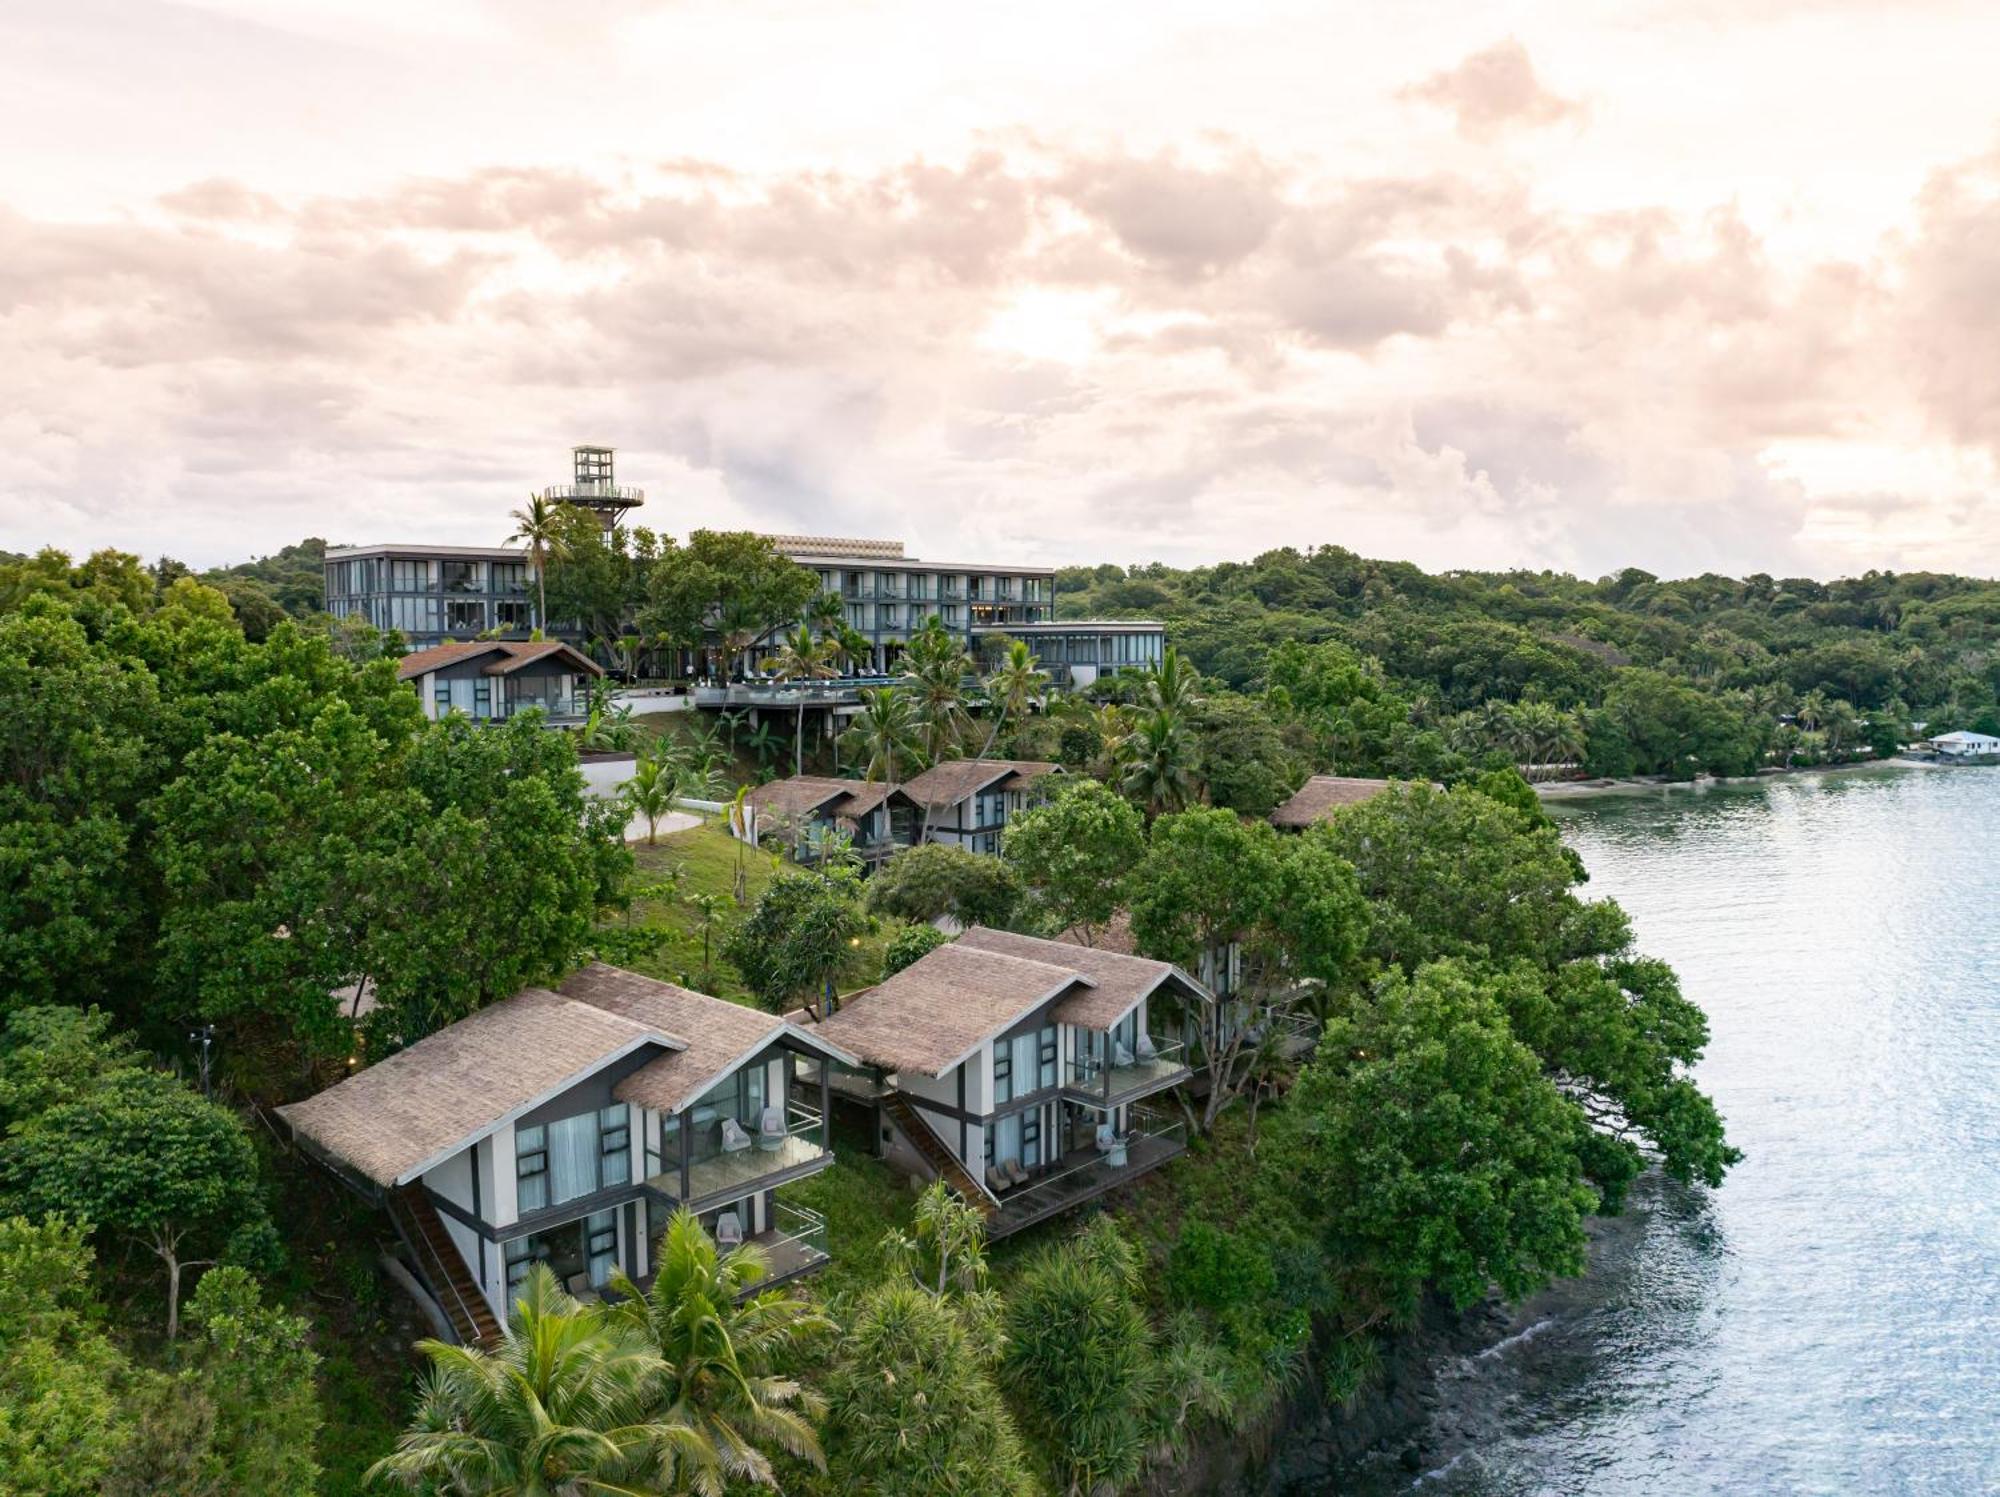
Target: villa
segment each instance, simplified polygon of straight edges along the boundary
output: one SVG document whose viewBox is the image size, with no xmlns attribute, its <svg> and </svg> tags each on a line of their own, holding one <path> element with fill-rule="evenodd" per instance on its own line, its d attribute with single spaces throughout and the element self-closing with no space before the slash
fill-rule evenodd
<svg viewBox="0 0 2000 1497">
<path fill-rule="evenodd" d="M 1159 1038 L 1155 1027 L 1182 1006 L 1211 1001 L 1201 985 L 1172 964 L 975 926 L 808 1027 L 830 1048 L 859 1058 L 821 1086 L 873 1110 L 878 1151 L 908 1170 L 945 1181 L 983 1212 L 990 1237 L 1006 1236 L 1137 1178 L 1184 1151 L 1183 1126 L 1139 1104 L 1189 1080 L 1179 1041 Z"/>
<path fill-rule="evenodd" d="M 552 718 L 582 716 L 587 707 L 589 681 L 604 676 L 604 669 L 572 647 L 559 641 L 490 640 L 441 645 L 407 654 L 399 664 L 398 678 L 414 685 L 426 717 L 436 720 L 456 711 L 479 721 L 502 720 L 534 707 Z"/>
<path fill-rule="evenodd" d="M 728 825 L 732 836 L 755 845 L 763 838 L 778 838 L 797 846 L 801 858 L 811 859 L 811 838 L 817 830 L 840 830 L 851 836 L 853 851 L 867 863 L 880 862 L 896 849 L 890 802 L 893 787 L 880 783 L 808 775 L 770 781 L 747 792 L 740 821 L 733 811 Z"/>
<path fill-rule="evenodd" d="M 388 1212 L 426 1288 L 459 1338 L 468 1344 L 494 1341 L 514 1290 L 535 1262 L 546 1263 L 573 1293 L 596 1294 L 617 1267 L 643 1285 L 650 1275 L 650 1249 L 675 1207 L 692 1209 L 720 1244 L 758 1241 L 770 1256 L 773 1282 L 810 1271 L 826 1262 L 824 1222 L 776 1192 L 834 1162 L 826 1127 L 828 1063 L 859 1064 L 854 1055 L 784 1019 L 604 964 L 591 964 L 552 989 L 530 988 L 470 1015 L 306 1100 L 278 1109 L 302 1149 Z M 817 1110 L 793 1098 L 801 1061 L 821 1078 Z"/>
<path fill-rule="evenodd" d="M 906 807 L 912 823 L 911 842 L 922 840 L 956 845 L 977 853 L 994 854 L 999 851 L 1001 835 L 1009 817 L 1045 799 L 1041 781 L 1062 771 L 1062 766 L 1052 762 L 985 759 L 962 759 L 940 762 L 903 783 L 895 792 L 898 802 Z"/>
</svg>

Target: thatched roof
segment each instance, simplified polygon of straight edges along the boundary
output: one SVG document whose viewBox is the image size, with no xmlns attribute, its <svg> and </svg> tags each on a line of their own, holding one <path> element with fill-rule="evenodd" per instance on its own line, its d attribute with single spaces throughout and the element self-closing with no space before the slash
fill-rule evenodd
<svg viewBox="0 0 2000 1497">
<path fill-rule="evenodd" d="M 384 1187 L 403 1185 L 473 1141 L 616 1060 L 645 1046 L 672 1049 L 682 1042 L 640 1021 L 539 988 L 529 988 L 451 1025 L 353 1075 L 313 1097 L 278 1109 L 295 1133 Z"/>
<path fill-rule="evenodd" d="M 812 1027 L 824 1040 L 886 1070 L 940 1077 L 1047 1002 L 1079 988 L 1094 987 L 1094 980 L 1076 969 L 956 943 L 937 948 L 876 986 L 844 999 L 838 1011 Z"/>
<path fill-rule="evenodd" d="M 1045 962 L 1080 972 L 1092 980 L 1093 986 L 1073 993 L 1056 1006 L 1055 1017 L 1060 1022 L 1099 1032 L 1109 1031 L 1160 985 L 1174 983 L 1190 996 L 1206 1000 L 1210 995 L 1198 982 L 1173 964 L 1097 946 L 1090 947 L 976 926 L 958 938 L 957 945 Z"/>
<path fill-rule="evenodd" d="M 1272 812 L 1269 818 L 1272 824 L 1282 829 L 1300 829 L 1324 820 L 1339 808 L 1368 800 L 1390 788 L 1393 782 L 1383 779 L 1330 776 L 1313 776 L 1288 800 Z"/>
<path fill-rule="evenodd" d="M 1013 780 L 1032 781 L 1061 770 L 1061 765 L 1046 761 L 1020 761 L 985 759 L 959 759 L 939 763 L 908 780 L 900 788 L 900 792 L 919 806 L 936 810 L 958 803 L 982 790 Z"/>
<path fill-rule="evenodd" d="M 481 674 L 493 676 L 506 675 L 536 661 L 556 656 L 569 669 L 597 676 L 604 675 L 603 668 L 569 645 L 557 640 L 529 641 L 492 640 L 440 645 L 403 656 L 398 668 L 399 680 L 411 680 L 433 671 L 474 659 L 483 659 Z"/>
<path fill-rule="evenodd" d="M 750 790 L 745 802 L 767 816 L 806 818 L 823 811 L 830 816 L 857 819 L 876 809 L 896 787 L 891 785 L 850 779 L 801 775 L 771 781 Z"/>
<path fill-rule="evenodd" d="M 780 1017 L 602 963 L 592 963 L 566 979 L 557 990 L 560 994 L 675 1037 L 683 1047 L 651 1061 L 613 1088 L 616 1099 L 668 1114 L 678 1112 L 704 1095 L 711 1087 L 772 1044 L 787 1038 L 820 1054 L 852 1064 L 853 1058 Z"/>
</svg>

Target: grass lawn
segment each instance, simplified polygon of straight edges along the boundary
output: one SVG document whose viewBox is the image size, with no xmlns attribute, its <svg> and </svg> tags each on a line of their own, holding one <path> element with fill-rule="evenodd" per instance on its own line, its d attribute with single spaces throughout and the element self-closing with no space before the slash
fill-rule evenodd
<svg viewBox="0 0 2000 1497">
<path fill-rule="evenodd" d="M 733 967 L 720 955 L 723 940 L 785 864 L 772 854 L 750 848 L 732 838 L 717 820 L 698 827 L 661 835 L 656 844 L 632 843 L 635 861 L 634 886 L 670 885 L 673 892 L 635 899 L 629 912 L 609 923 L 665 932 L 665 941 L 652 952 L 635 951 L 617 960 L 621 966 L 749 1006 L 757 1006 Z M 847 991 L 879 981 L 886 944 L 894 932 L 893 922 L 884 922 L 881 930 L 863 937 L 842 987 Z M 709 960 L 703 961 L 703 917 L 690 896 L 712 894 L 726 902 L 709 929 Z M 736 870 L 742 868 L 746 905 L 739 909 L 734 896 Z"/>
</svg>

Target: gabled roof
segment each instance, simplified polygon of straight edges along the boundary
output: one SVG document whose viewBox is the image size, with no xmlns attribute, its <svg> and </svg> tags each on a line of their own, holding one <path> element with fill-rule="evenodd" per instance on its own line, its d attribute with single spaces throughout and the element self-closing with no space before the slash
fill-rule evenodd
<svg viewBox="0 0 2000 1497">
<path fill-rule="evenodd" d="M 598 676 L 605 674 L 603 668 L 572 647 L 558 640 L 528 641 L 490 640 L 441 645 L 405 655 L 398 668 L 399 680 L 410 680 L 432 671 L 482 657 L 481 674 L 495 676 L 509 674 L 531 663 L 555 656 L 571 669 Z"/>
<path fill-rule="evenodd" d="M 1107 1032 L 1161 985 L 1172 983 L 1199 1001 L 1212 997 L 1200 983 L 1173 964 L 1099 946 L 1090 947 L 976 926 L 959 937 L 957 945 L 1050 963 L 1079 972 L 1090 978 L 1094 986 L 1077 991 L 1058 1004 L 1054 1012 L 1059 1022 L 1099 1032 Z"/>
<path fill-rule="evenodd" d="M 614 1087 L 614 1098 L 667 1114 L 675 1114 L 704 1095 L 710 1088 L 772 1044 L 787 1038 L 817 1053 L 853 1065 L 855 1058 L 781 1017 L 601 963 L 592 963 L 566 979 L 557 990 L 561 995 L 678 1038 L 682 1046 L 649 1062 Z"/>
<path fill-rule="evenodd" d="M 528 988 L 450 1025 L 308 1099 L 278 1109 L 296 1133 L 381 1186 L 403 1185 L 508 1121 L 641 1047 L 678 1048 L 684 1042 L 643 1022 L 540 988 Z"/>
<path fill-rule="evenodd" d="M 1392 780 L 1321 775 L 1310 777 L 1295 794 L 1271 813 L 1269 819 L 1274 826 L 1286 829 L 1302 828 L 1324 820 L 1339 808 L 1365 801 L 1391 788 Z"/>
<path fill-rule="evenodd" d="M 1046 761 L 1020 761 L 985 759 L 959 759 L 939 763 L 908 780 L 900 788 L 899 792 L 921 807 L 936 809 L 950 806 L 998 783 L 1016 778 L 1031 781 L 1063 770 L 1061 765 Z"/>
<path fill-rule="evenodd" d="M 811 1028 L 825 1040 L 885 1070 L 941 1077 L 1048 1001 L 1094 986 L 1094 980 L 1077 969 L 956 943 L 937 948 L 876 986 L 844 999 L 838 1011 Z"/>
<path fill-rule="evenodd" d="M 896 787 L 878 782 L 801 775 L 769 782 L 751 789 L 745 802 L 767 815 L 807 817 L 823 811 L 830 816 L 856 818 L 864 816 L 882 804 Z"/>
<path fill-rule="evenodd" d="M 1062 931 L 1055 940 L 1066 946 L 1085 946 L 1127 955 L 1139 955 L 1129 910 L 1120 907 L 1103 927 L 1093 933 L 1094 939 L 1086 942 L 1083 926 L 1072 926 Z"/>
</svg>

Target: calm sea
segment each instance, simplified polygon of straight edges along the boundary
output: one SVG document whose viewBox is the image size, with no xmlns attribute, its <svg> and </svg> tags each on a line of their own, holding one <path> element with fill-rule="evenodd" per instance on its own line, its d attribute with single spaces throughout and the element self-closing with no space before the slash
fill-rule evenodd
<svg viewBox="0 0 2000 1497">
<path fill-rule="evenodd" d="M 2000 1492 L 2000 769 L 1911 768 L 1799 777 L 1767 785 L 1608 798 L 1559 808 L 1566 835 L 1592 870 L 1591 891 L 1617 898 L 1632 915 L 1642 949 L 1669 960 L 1711 1018 L 1713 1040 L 1699 1073 L 1747 1157 L 1719 1191 L 1683 1190 L 1650 1179 L 1601 1249 L 1592 1276 L 1537 1300 L 1510 1341 L 1446 1369 L 1440 1408 L 1422 1442 L 1424 1474 L 1375 1469 L 1342 1490 L 1446 1494 L 1867 1494 Z"/>
</svg>

